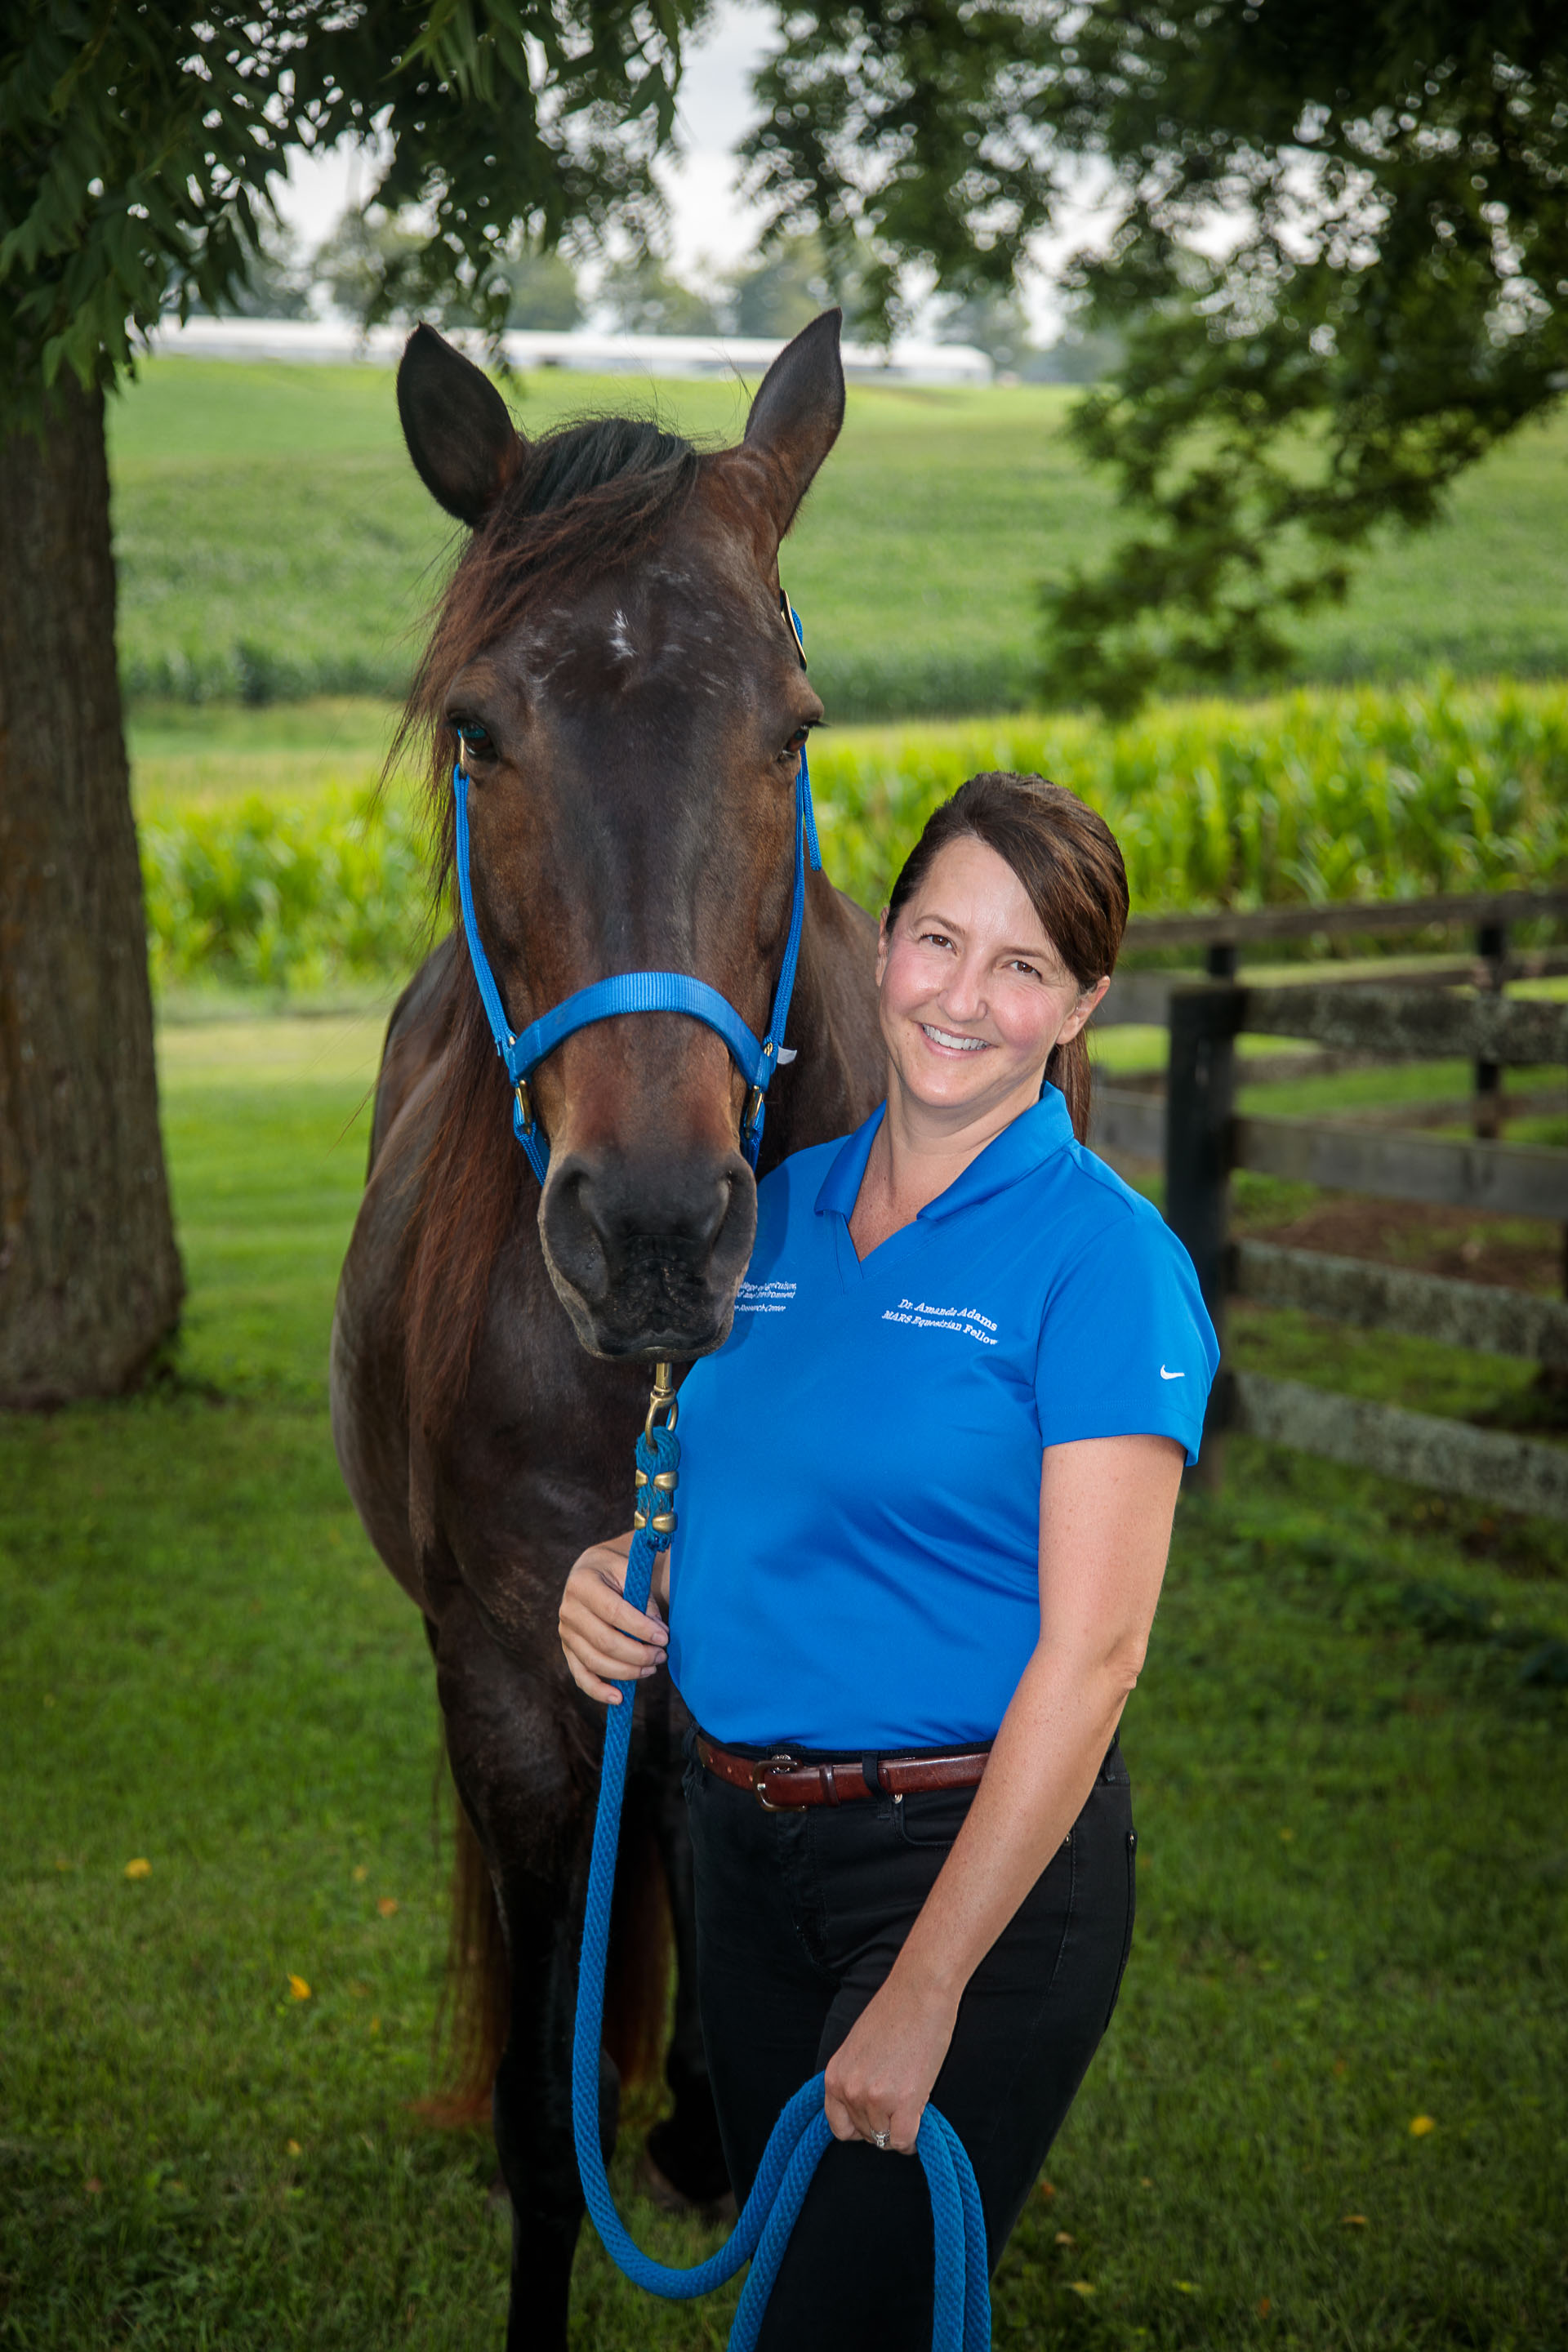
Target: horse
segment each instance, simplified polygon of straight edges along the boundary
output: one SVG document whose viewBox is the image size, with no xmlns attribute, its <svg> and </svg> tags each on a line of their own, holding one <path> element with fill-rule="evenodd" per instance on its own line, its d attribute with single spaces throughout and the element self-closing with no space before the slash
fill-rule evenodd
<svg viewBox="0 0 1568 2352">
<path fill-rule="evenodd" d="M 636 1012 L 578 1030 L 533 1073 L 531 1108 L 550 1143 L 543 1187 L 511 1134 L 511 1099 L 459 929 L 435 946 L 391 1013 L 374 1096 L 367 1183 L 338 1287 L 331 1354 L 331 1428 L 344 1480 L 375 1549 L 423 1616 L 459 1812 L 454 1899 L 455 1998 L 476 2081 L 493 2075 L 490 2115 L 513 2226 L 507 2352 L 564 2352 L 572 2263 L 583 2212 L 570 2123 L 571 2021 L 603 1720 L 569 1679 L 555 1627 L 566 1572 L 582 1549 L 630 1526 L 633 1453 L 654 1360 L 688 1363 L 723 1343 L 755 1233 L 755 1178 L 739 1142 L 747 1090 L 720 1036 L 683 1013 Z M 796 769 L 808 731 L 824 715 L 780 602 L 778 548 L 843 422 L 838 312 L 810 324 L 772 363 L 736 446 L 707 453 L 650 422 L 608 416 L 525 439 L 488 377 L 425 325 L 408 340 L 396 385 L 410 459 L 433 498 L 471 533 L 439 607 L 404 719 L 405 737 L 427 740 L 437 905 L 453 880 L 458 749 L 468 772 L 474 919 L 515 1030 L 608 974 L 666 967 L 710 982 L 761 1035 L 784 951 L 794 898 Z M 673 2105 L 645 2143 L 651 2181 L 691 2205 L 712 2206 L 728 2189 L 695 2007 L 691 1871 L 679 1786 L 686 1713 L 662 1669 L 638 1704 L 599 2081 L 605 2152 L 616 2137 L 620 2086 L 656 2055 L 668 2017 L 664 1956 L 672 1940 L 678 1974 L 665 2074 Z M 790 1031 L 797 1053 L 772 1082 L 760 1168 L 859 1124 L 881 1093 L 870 919 L 811 872 Z"/>
</svg>

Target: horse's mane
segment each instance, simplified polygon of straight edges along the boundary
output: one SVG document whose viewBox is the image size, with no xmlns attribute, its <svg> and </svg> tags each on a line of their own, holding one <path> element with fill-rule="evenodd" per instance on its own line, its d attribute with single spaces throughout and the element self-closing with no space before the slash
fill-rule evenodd
<svg viewBox="0 0 1568 2352">
<path fill-rule="evenodd" d="M 437 906 L 450 900 L 455 850 L 451 777 L 456 744 L 443 708 L 447 684 L 468 661 L 523 622 L 533 609 L 647 551 L 684 508 L 697 479 L 699 458 L 692 443 L 647 421 L 608 416 L 565 426 L 534 442 L 519 442 L 516 461 L 497 502 L 462 555 L 444 594 L 393 746 L 389 765 L 414 741 L 424 742 L 433 847 L 432 885 Z M 405 1294 L 408 1400 L 415 1424 L 437 1436 L 449 1423 L 464 1396 L 496 1258 L 519 1213 L 526 1161 L 512 1135 L 506 1086 L 464 952 L 453 961 L 451 1017 L 443 1055 L 447 1079 L 440 1113 L 425 1166 L 419 1221 Z"/>
</svg>

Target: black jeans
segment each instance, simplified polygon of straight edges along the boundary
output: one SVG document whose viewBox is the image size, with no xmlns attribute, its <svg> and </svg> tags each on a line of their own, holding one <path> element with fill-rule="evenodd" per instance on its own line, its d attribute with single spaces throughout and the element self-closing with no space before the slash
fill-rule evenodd
<svg viewBox="0 0 1568 2352">
<path fill-rule="evenodd" d="M 699 1991 L 706 2051 L 731 2181 L 743 2200 L 779 2111 L 799 2085 L 823 2067 L 883 1982 L 963 1823 L 973 1791 L 940 1791 L 774 1814 L 701 1769 L 692 1757 L 685 1779 L 696 1870 Z M 1079 1821 L 967 1987 L 932 2098 L 961 2136 L 977 2175 L 994 2269 L 1114 2010 L 1133 1931 L 1135 1843 L 1128 1773 L 1114 1742 Z M 934 2249 L 926 2183 L 918 2160 L 849 2141 L 826 2151 L 785 2255 L 763 2326 L 759 2352 L 929 2352 Z"/>
</svg>

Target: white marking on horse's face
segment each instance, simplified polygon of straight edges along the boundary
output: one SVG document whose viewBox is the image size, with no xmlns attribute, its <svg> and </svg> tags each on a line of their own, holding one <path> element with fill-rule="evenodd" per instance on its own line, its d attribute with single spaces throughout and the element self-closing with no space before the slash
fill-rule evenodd
<svg viewBox="0 0 1568 2352">
<path fill-rule="evenodd" d="M 636 649 L 631 640 L 626 613 L 617 606 L 614 614 L 609 638 L 610 652 L 619 660 L 630 661 L 636 658 Z"/>
</svg>

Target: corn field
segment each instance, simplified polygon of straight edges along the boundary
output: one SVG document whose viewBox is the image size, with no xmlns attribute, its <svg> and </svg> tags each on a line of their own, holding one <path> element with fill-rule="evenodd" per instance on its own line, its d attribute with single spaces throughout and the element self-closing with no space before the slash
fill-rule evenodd
<svg viewBox="0 0 1568 2352">
<path fill-rule="evenodd" d="M 873 909 L 931 810 L 971 773 L 987 767 L 1037 771 L 1077 791 L 1107 818 L 1123 846 L 1135 911 L 1151 912 L 1527 887 L 1568 876 L 1568 686 L 1452 684 L 1398 689 L 1305 690 L 1268 703 L 1184 702 L 1163 706 L 1116 730 L 1073 714 L 823 733 L 813 747 L 813 777 L 826 864 L 835 881 Z M 286 995 L 409 970 L 433 933 L 420 823 L 405 793 L 378 795 L 369 780 L 299 803 L 257 796 L 234 805 L 155 808 L 141 824 L 154 984 L 218 982 Z"/>
</svg>

